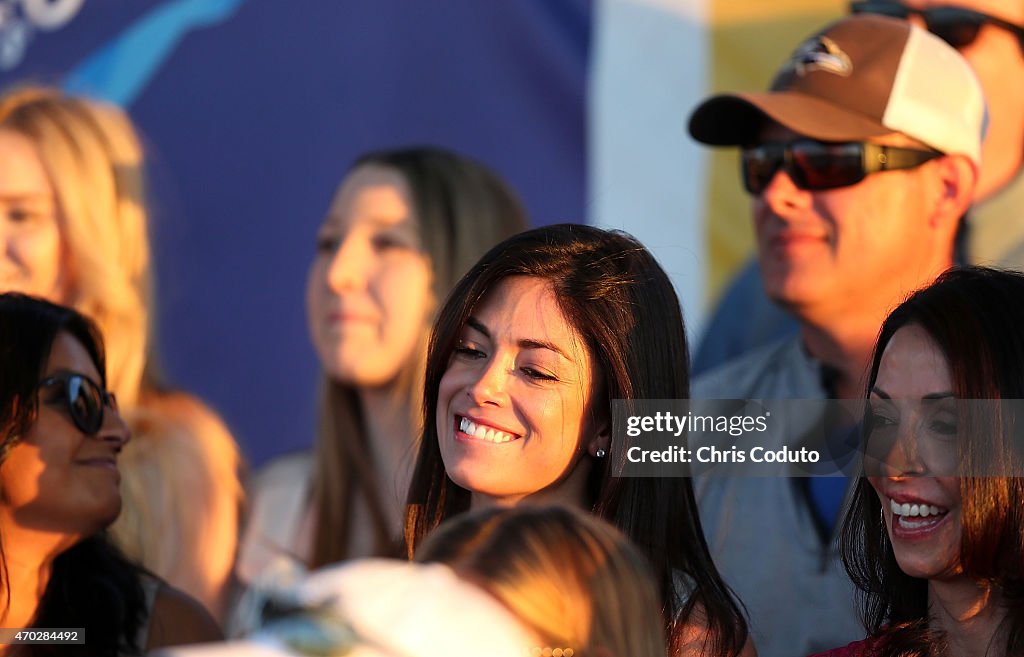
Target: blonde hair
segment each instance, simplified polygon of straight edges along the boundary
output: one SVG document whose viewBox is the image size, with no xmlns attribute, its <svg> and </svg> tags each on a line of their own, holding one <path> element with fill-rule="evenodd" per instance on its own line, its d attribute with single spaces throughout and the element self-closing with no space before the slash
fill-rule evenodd
<svg viewBox="0 0 1024 657">
<path fill-rule="evenodd" d="M 114 106 L 72 97 L 52 88 L 26 87 L 7 94 L 0 101 L 0 126 L 22 134 L 34 143 L 50 179 L 60 210 L 62 235 L 66 248 L 71 297 L 61 300 L 96 321 L 108 346 L 108 383 L 126 407 L 135 406 L 141 388 L 151 334 L 150 317 L 152 286 L 150 275 L 150 250 L 146 215 L 142 149 L 128 118 Z"/>
<path fill-rule="evenodd" d="M 23 87 L 0 97 L 0 128 L 16 131 L 33 142 L 54 190 L 65 251 L 69 298 L 54 301 L 66 303 L 97 322 L 107 346 L 107 379 L 134 434 L 121 455 L 123 510 L 110 532 L 127 555 L 205 603 L 215 613 L 219 613 L 235 547 L 239 509 L 243 494 L 239 479 L 242 460 L 230 431 L 210 409 L 193 396 L 165 391 L 153 351 L 153 296 L 143 148 L 128 116 L 116 106 L 43 87 Z M 210 527 L 213 521 L 236 523 L 229 536 Z M 229 544 L 214 546 L 211 554 L 210 537 Z"/>
<path fill-rule="evenodd" d="M 540 648 L 571 648 L 576 655 L 604 654 L 637 657 L 664 657 L 666 648 L 659 596 L 652 571 L 639 551 L 614 527 L 588 513 L 561 507 L 520 506 L 506 509 L 493 509 L 459 516 L 440 526 L 416 554 L 416 562 L 443 562 L 496 597 L 547 644 Z"/>
</svg>

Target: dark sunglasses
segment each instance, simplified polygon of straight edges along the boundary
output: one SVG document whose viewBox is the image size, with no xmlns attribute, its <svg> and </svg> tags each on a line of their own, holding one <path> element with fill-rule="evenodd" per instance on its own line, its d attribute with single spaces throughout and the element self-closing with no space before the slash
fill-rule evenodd
<svg viewBox="0 0 1024 657">
<path fill-rule="evenodd" d="M 63 401 L 76 427 L 89 436 L 99 432 L 104 420 L 104 408 L 107 407 L 116 412 L 117 404 L 114 393 L 104 390 L 95 382 L 82 373 L 61 373 L 43 380 L 37 386 L 41 388 L 62 385 L 62 396 L 53 401 Z"/>
<path fill-rule="evenodd" d="M 804 139 L 786 143 L 769 143 L 743 148 L 741 161 L 743 185 L 750 194 L 757 195 L 764 191 L 781 167 L 797 187 L 808 190 L 825 190 L 857 184 L 869 174 L 883 171 L 913 168 L 944 154 L 936 151 L 882 145 L 866 142 L 833 143 Z"/>
<path fill-rule="evenodd" d="M 904 19 L 914 16 L 920 16 L 929 31 L 941 38 L 955 48 L 959 49 L 967 46 L 975 41 L 983 25 L 990 24 L 1006 30 L 1017 36 L 1024 54 L 1024 27 L 984 13 L 957 6 L 942 6 L 923 9 L 916 9 L 897 2 L 874 0 L 851 2 L 850 9 L 853 14 L 863 13 L 884 15 Z"/>
</svg>

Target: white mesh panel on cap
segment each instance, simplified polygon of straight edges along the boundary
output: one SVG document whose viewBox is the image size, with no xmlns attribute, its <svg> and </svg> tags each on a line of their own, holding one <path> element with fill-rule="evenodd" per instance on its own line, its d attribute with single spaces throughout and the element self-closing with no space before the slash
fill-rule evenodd
<svg viewBox="0 0 1024 657">
<path fill-rule="evenodd" d="M 982 140 L 987 121 L 987 112 L 981 85 L 967 61 L 949 45 L 930 33 L 914 26 L 911 30 L 903 53 L 883 119 L 884 126 L 918 140 L 944 153 L 967 155 L 976 165 L 980 165 Z"/>
</svg>

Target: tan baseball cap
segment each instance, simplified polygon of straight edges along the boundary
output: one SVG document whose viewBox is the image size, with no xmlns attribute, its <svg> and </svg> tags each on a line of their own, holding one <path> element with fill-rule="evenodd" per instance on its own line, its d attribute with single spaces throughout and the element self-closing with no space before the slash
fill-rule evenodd
<svg viewBox="0 0 1024 657">
<path fill-rule="evenodd" d="M 767 93 L 720 94 L 703 101 L 689 117 L 689 133 L 698 141 L 712 145 L 742 145 L 755 143 L 766 117 L 798 133 L 821 141 L 857 141 L 895 132 L 911 137 L 943 153 L 965 155 L 980 166 L 981 145 L 987 125 L 987 111 L 982 88 L 970 65 L 957 51 L 936 36 L 903 20 L 875 15 L 856 15 L 833 23 L 801 44 L 781 67 Z"/>
</svg>

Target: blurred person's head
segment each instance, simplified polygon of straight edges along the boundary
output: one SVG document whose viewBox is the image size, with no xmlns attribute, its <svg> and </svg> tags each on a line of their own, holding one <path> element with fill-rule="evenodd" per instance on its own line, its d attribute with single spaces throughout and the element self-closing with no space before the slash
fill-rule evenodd
<svg viewBox="0 0 1024 657">
<path fill-rule="evenodd" d="M 344 655 L 348 657 L 448 657 L 456 655 L 486 655 L 490 657 L 528 657 L 539 640 L 523 621 L 470 578 L 461 577 L 452 569 L 441 563 L 426 564 L 384 559 L 356 559 L 315 571 L 290 590 L 277 592 L 264 608 L 262 628 L 243 640 L 177 648 L 154 653 L 160 657 L 299 657 L 305 655 Z"/>
<path fill-rule="evenodd" d="M 940 587 L 965 586 L 1009 619 L 997 641 L 1007 643 L 996 654 L 1019 654 L 1024 646 L 1020 594 L 1024 585 L 1024 494 L 1022 429 L 1012 405 L 1024 397 L 1024 340 L 1019 331 L 1024 315 L 1019 299 L 1024 295 L 1024 274 L 977 267 L 947 272 L 932 285 L 914 294 L 891 313 L 882 327 L 870 372 L 865 437 L 865 477 L 860 480 L 842 534 L 843 559 L 854 581 L 865 594 L 865 617 L 870 633 L 887 637 L 894 655 L 900 645 L 917 651 L 899 654 L 926 654 L 931 640 L 947 641 L 939 627 L 930 627 L 929 615 Z M 984 403 L 977 400 L 999 400 L 1004 403 Z"/>
<path fill-rule="evenodd" d="M 146 214 L 142 148 L 131 122 L 121 110 L 106 103 L 68 95 L 56 89 L 28 87 L 11 91 L 0 98 L 0 238 L 4 247 L 0 254 L 0 289 L 34 294 L 75 308 L 96 321 L 109 345 L 110 384 L 126 407 L 136 405 L 149 347 L 151 312 L 150 252 Z"/>
<path fill-rule="evenodd" d="M 875 13 L 905 18 L 943 38 L 965 57 L 979 77 L 991 115 L 991 124 L 982 149 L 982 160 L 976 197 L 984 199 L 1019 173 L 1024 159 L 1024 0 L 957 0 L 951 3 L 944 0 L 868 0 L 851 2 L 851 10 L 857 13 Z"/>
<path fill-rule="evenodd" d="M 530 230 L 508 239 L 490 250 L 457 285 L 439 313 L 429 344 L 423 406 L 424 426 L 406 514 L 406 543 L 410 553 L 444 520 L 472 508 L 549 501 L 586 509 L 611 522 L 645 550 L 656 571 L 670 643 L 679 640 L 696 604 L 704 606 L 711 628 L 705 635 L 713 653 L 729 654 L 743 645 L 746 629 L 706 550 L 689 479 L 620 478 L 613 475 L 625 460 L 631 438 L 611 432 L 612 400 L 683 399 L 689 398 L 688 356 L 682 315 L 671 281 L 649 251 L 630 235 L 583 225 L 564 224 Z M 677 577 L 692 578 L 695 593 L 686 600 L 675 595 Z"/>
<path fill-rule="evenodd" d="M 690 133 L 706 144 L 741 146 L 743 185 L 753 197 L 753 216 L 763 280 L 767 295 L 809 325 L 874 336 L 886 312 L 908 292 L 928 282 L 951 265 L 960 220 L 972 200 L 987 113 L 981 88 L 967 61 L 940 38 L 900 20 L 876 16 L 855 16 L 832 24 L 800 45 L 778 72 L 769 92 L 715 96 L 703 102 L 690 117 Z"/>
<path fill-rule="evenodd" d="M 417 369 L 421 348 L 438 302 L 488 246 L 526 227 L 523 211 L 515 196 L 496 175 L 482 165 L 458 154 L 435 148 L 412 148 L 365 154 L 357 160 L 337 190 L 317 237 L 317 254 L 310 272 L 307 290 L 310 332 L 325 372 L 331 380 L 356 387 L 374 388 L 393 383 L 406 369 Z"/>
<path fill-rule="evenodd" d="M 307 304 L 310 335 L 326 377 L 316 449 L 319 454 L 314 496 L 318 511 L 312 563 L 320 565 L 344 557 L 350 540 L 351 501 L 356 494 L 345 480 L 358 480 L 359 494 L 370 501 L 379 553 L 390 540 L 379 506 L 379 477 L 373 473 L 370 440 L 362 401 L 367 394 L 385 393 L 394 400 L 393 413 L 404 416 L 410 435 L 397 441 L 411 448 L 419 422 L 417 398 L 423 375 L 426 340 L 438 303 L 484 251 L 503 239 L 526 228 L 525 214 L 513 192 L 491 170 L 470 158 L 439 148 L 424 147 L 370 152 L 357 159 L 337 190 L 317 237 L 317 251 L 308 276 Z"/>
<path fill-rule="evenodd" d="M 439 527 L 416 553 L 416 561 L 444 563 L 497 598 L 540 638 L 543 649 L 570 648 L 578 655 L 652 657 L 665 656 L 664 630 L 659 613 L 660 605 L 655 578 L 643 555 L 614 527 L 592 516 L 564 507 L 521 506 L 514 508 L 494 508 L 459 516 Z"/>
</svg>

